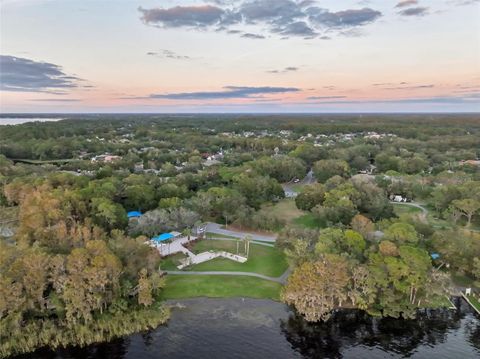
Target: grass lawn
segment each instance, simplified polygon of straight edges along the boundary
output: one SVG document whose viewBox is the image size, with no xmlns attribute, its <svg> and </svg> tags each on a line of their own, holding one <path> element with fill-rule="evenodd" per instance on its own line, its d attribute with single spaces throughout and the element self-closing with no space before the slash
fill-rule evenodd
<svg viewBox="0 0 480 359">
<path fill-rule="evenodd" d="M 264 246 L 251 243 L 249 257 L 246 263 L 241 263 L 227 259 L 221 258 L 217 258 L 213 260 L 195 265 L 190 266 L 185 270 L 200 271 L 232 271 L 253 272 L 273 277 L 277 277 L 283 274 L 288 267 L 284 254 L 278 248 Z M 218 251 L 226 251 L 236 254 L 236 241 L 206 240 L 196 242 L 192 250 L 195 254 L 211 250 Z M 240 241 L 240 255 L 242 255 L 243 243 Z"/>
<path fill-rule="evenodd" d="M 455 305 L 445 296 L 438 296 L 433 300 L 432 300 L 427 304 L 425 304 L 421 307 L 430 309 L 443 308 L 449 308 Z"/>
<path fill-rule="evenodd" d="M 480 301 L 472 295 L 471 295 L 467 296 L 467 297 L 472 305 L 478 310 L 480 311 Z"/>
<path fill-rule="evenodd" d="M 296 206 L 294 199 L 285 199 L 273 205 L 266 206 L 261 209 L 268 211 L 286 222 L 286 224 L 309 228 L 324 228 L 326 223 L 319 222 L 310 212 L 299 210 Z"/>
<path fill-rule="evenodd" d="M 300 210 L 296 207 L 294 199 L 285 199 L 278 202 L 273 205 L 269 205 L 262 207 L 262 210 L 267 211 L 275 216 L 280 219 L 283 220 L 287 223 L 291 223 L 293 219 L 301 216 L 305 214 L 305 212 Z"/>
<path fill-rule="evenodd" d="M 310 213 L 307 213 L 299 217 L 295 218 L 294 218 L 292 222 L 297 225 L 302 226 L 308 228 L 316 229 L 317 228 L 324 228 L 326 225 L 326 223 L 322 223 L 324 222 L 318 220 L 314 215 Z"/>
<path fill-rule="evenodd" d="M 419 208 L 412 206 L 400 203 L 394 203 L 393 205 L 395 214 L 400 217 L 401 215 L 408 214 L 414 214 L 422 212 L 423 211 Z"/>
<path fill-rule="evenodd" d="M 161 260 L 160 268 L 163 270 L 170 270 L 174 271 L 178 270 L 177 266 L 181 264 L 179 260 L 184 259 L 187 257 L 182 253 L 175 253 L 177 254 L 170 255 Z"/>
<path fill-rule="evenodd" d="M 300 184 L 296 183 L 298 184 L 294 184 L 290 186 L 292 190 L 296 191 L 295 192 L 299 193 L 303 192 L 303 191 L 305 187 L 305 185 L 304 184 Z"/>
<path fill-rule="evenodd" d="M 221 234 L 210 232 L 206 232 L 205 234 L 206 238 L 221 238 L 236 239 L 237 237 L 227 235 L 223 234 Z"/>
<path fill-rule="evenodd" d="M 278 301 L 281 288 L 279 283 L 269 281 L 254 277 L 240 276 L 178 275 L 167 275 L 166 280 L 166 286 L 161 295 L 161 299 L 177 299 L 197 297 L 225 298 L 232 297 L 246 297 L 264 299 L 270 299 Z"/>
<path fill-rule="evenodd" d="M 459 273 L 452 273 L 452 277 L 453 283 L 462 287 L 470 287 L 475 288 L 475 280 L 472 278 L 463 274 Z"/>
</svg>

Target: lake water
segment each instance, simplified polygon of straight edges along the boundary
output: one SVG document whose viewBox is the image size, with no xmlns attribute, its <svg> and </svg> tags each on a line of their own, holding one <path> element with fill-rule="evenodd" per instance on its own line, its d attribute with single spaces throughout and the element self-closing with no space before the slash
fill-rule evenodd
<svg viewBox="0 0 480 359">
<path fill-rule="evenodd" d="M 308 324 L 284 305 L 269 300 L 238 299 L 196 299 L 179 301 L 185 308 L 173 310 L 171 319 L 167 325 L 146 333 L 134 335 L 107 343 L 92 345 L 85 348 L 71 348 L 54 351 L 42 350 L 20 358 L 108 358 L 112 359 L 133 358 L 139 359 L 150 358 L 196 358 L 200 359 L 233 358 L 265 359 L 296 358 L 414 358 L 459 359 L 480 358 L 480 318 L 462 299 L 455 299 L 458 310 L 441 310 L 420 312 L 416 320 L 375 319 L 359 311 L 339 311 L 325 324 Z"/>
<path fill-rule="evenodd" d="M 19 118 L 11 117 L 0 117 L 0 125 L 16 125 L 29 122 L 54 122 L 62 120 L 64 118 L 49 118 L 21 117 L 17 117 Z"/>
</svg>

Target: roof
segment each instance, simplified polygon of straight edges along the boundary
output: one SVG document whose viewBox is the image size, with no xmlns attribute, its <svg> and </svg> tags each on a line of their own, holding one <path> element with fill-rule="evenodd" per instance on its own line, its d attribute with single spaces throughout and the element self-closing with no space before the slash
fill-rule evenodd
<svg viewBox="0 0 480 359">
<path fill-rule="evenodd" d="M 171 239 L 175 237 L 170 233 L 164 233 L 152 238 L 152 241 L 159 242 L 165 241 Z"/>
<path fill-rule="evenodd" d="M 440 258 L 440 254 L 436 253 L 432 253 L 431 256 L 431 258 L 435 260 L 436 259 Z"/>
<path fill-rule="evenodd" d="M 139 217 L 143 214 L 141 212 L 137 211 L 131 211 L 127 213 L 127 217 L 130 218 L 134 218 Z"/>
</svg>

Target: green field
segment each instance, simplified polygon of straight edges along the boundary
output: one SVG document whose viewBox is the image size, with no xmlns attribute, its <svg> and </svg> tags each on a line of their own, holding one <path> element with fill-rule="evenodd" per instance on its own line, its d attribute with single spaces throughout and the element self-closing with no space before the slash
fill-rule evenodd
<svg viewBox="0 0 480 359">
<path fill-rule="evenodd" d="M 396 215 L 400 217 L 401 215 L 408 214 L 414 214 L 422 212 L 423 211 L 419 208 L 405 204 L 399 203 L 393 203 L 394 211 Z"/>
<path fill-rule="evenodd" d="M 278 301 L 281 288 L 279 283 L 269 281 L 254 277 L 240 276 L 225 276 L 191 275 L 167 275 L 166 280 L 166 287 L 162 292 L 160 299 L 179 299 L 197 297 L 224 298 L 233 297 L 244 297 L 264 299 L 270 299 Z"/>
<path fill-rule="evenodd" d="M 228 259 L 220 258 L 188 267 L 186 270 L 199 271 L 230 271 L 253 272 L 273 277 L 277 277 L 283 274 L 288 267 L 284 254 L 279 249 L 251 243 L 248 261 L 244 263 L 236 262 Z M 207 251 L 225 251 L 236 254 L 236 241 L 208 240 L 196 242 L 192 250 L 196 254 Z M 243 244 L 240 240 L 239 247 L 239 254 L 243 256 Z"/>
<path fill-rule="evenodd" d="M 467 297 L 472 305 L 479 311 L 480 311 L 480 301 L 472 295 L 471 295 L 467 296 Z"/>
<path fill-rule="evenodd" d="M 320 228 L 324 228 L 326 225 L 326 223 L 320 221 L 312 214 L 310 212 L 299 217 L 293 219 L 293 224 L 304 227 L 313 229 Z"/>
<path fill-rule="evenodd" d="M 275 216 L 280 219 L 285 221 L 287 224 L 292 222 L 293 219 L 301 216 L 305 214 L 305 212 L 300 210 L 296 207 L 294 199 L 285 199 L 278 202 L 273 205 L 272 204 L 262 207 L 262 211 L 263 210 L 267 211 Z"/>
<path fill-rule="evenodd" d="M 175 253 L 177 254 L 170 255 L 167 257 L 163 258 L 161 262 L 160 267 L 162 270 L 169 270 L 173 271 L 178 270 L 177 266 L 181 264 L 179 260 L 184 259 L 187 257 L 182 253 Z"/>
<path fill-rule="evenodd" d="M 237 237 L 227 235 L 223 234 L 216 233 L 210 232 L 206 232 L 205 235 L 206 238 L 221 238 L 236 239 Z"/>
<path fill-rule="evenodd" d="M 266 210 L 273 214 L 278 218 L 284 220 L 287 225 L 294 225 L 299 227 L 314 228 L 312 229 L 325 227 L 325 223 L 320 222 L 316 219 L 312 213 L 298 209 L 296 206 L 294 199 L 285 199 L 280 201 L 274 205 L 269 205 L 262 208 L 264 210 Z"/>
</svg>

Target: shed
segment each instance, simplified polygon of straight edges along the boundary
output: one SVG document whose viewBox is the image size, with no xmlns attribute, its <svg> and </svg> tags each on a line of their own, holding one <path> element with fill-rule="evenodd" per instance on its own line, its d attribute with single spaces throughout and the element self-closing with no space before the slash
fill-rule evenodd
<svg viewBox="0 0 480 359">
<path fill-rule="evenodd" d="M 127 213 L 127 217 L 130 219 L 133 218 L 137 218 L 142 216 L 142 213 L 139 211 L 131 211 Z"/>
<path fill-rule="evenodd" d="M 436 253 L 431 253 L 431 255 L 430 255 L 433 260 L 439 259 L 440 258 L 440 254 Z"/>
</svg>

